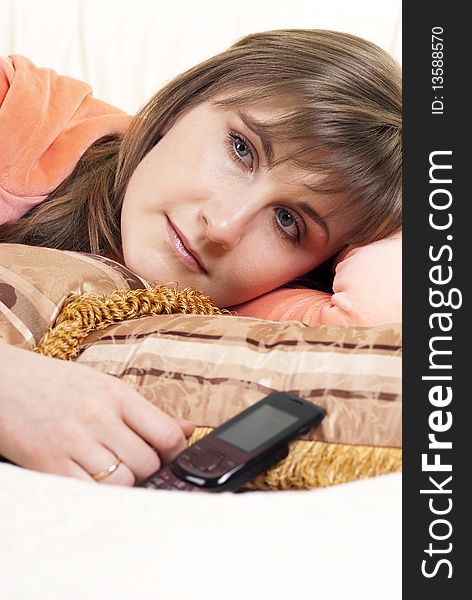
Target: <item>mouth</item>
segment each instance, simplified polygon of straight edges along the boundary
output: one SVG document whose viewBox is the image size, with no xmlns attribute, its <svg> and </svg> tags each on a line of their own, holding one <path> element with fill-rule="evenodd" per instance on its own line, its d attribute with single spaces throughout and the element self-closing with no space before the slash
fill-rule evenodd
<svg viewBox="0 0 472 600">
<path fill-rule="evenodd" d="M 183 234 L 179 231 L 167 216 L 167 229 L 170 240 L 178 256 L 186 267 L 191 271 L 197 273 L 202 273 L 206 274 L 207 272 L 198 255 L 191 247 Z"/>
</svg>

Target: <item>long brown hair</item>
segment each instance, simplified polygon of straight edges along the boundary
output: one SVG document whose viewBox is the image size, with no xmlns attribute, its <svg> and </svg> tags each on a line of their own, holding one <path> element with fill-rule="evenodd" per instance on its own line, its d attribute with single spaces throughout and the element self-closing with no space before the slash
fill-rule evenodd
<svg viewBox="0 0 472 600">
<path fill-rule="evenodd" d="M 140 109 L 123 138 L 108 136 L 97 141 L 81 157 L 72 173 L 41 203 L 17 220 L 0 226 L 0 242 L 12 242 L 103 254 L 121 255 L 120 217 L 123 200 L 129 180 L 138 165 L 182 112 L 206 101 L 237 107 L 280 98 L 286 108 L 284 115 L 273 122 L 250 122 L 253 129 L 275 141 L 296 141 L 299 150 L 272 163 L 271 168 L 284 161 L 291 161 L 300 169 L 313 174 L 312 189 L 329 194 L 343 194 L 336 210 L 352 224 L 346 244 L 361 245 L 387 236 L 401 229 L 401 72 L 397 63 L 385 52 L 375 45 L 350 34 L 323 30 L 288 30 L 271 31 L 248 35 L 223 52 L 190 69 L 169 82 Z"/>
</svg>

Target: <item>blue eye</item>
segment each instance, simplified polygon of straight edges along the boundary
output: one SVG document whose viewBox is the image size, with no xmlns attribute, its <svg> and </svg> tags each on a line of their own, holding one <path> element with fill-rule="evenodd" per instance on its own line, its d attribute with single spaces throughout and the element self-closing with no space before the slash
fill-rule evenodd
<svg viewBox="0 0 472 600">
<path fill-rule="evenodd" d="M 285 208 L 276 208 L 276 221 L 278 229 L 285 239 L 297 246 L 301 244 L 301 228 L 298 216 Z"/>
<path fill-rule="evenodd" d="M 250 143 L 240 134 L 233 132 L 228 132 L 227 145 L 232 159 L 241 166 L 241 163 L 252 171 L 254 160 L 254 152 Z M 244 159 L 250 158 L 249 162 Z"/>
<path fill-rule="evenodd" d="M 302 226 L 300 223 L 300 219 L 297 214 L 281 207 L 275 208 L 275 220 L 277 231 L 285 241 L 289 241 L 292 245 L 301 246 L 301 241 Z M 255 151 L 252 145 L 245 137 L 238 133 L 230 131 L 226 139 L 226 143 L 231 159 L 235 161 L 239 166 L 243 166 L 252 171 L 255 157 Z M 249 164 L 246 160 L 249 159 Z"/>
<path fill-rule="evenodd" d="M 250 150 L 247 145 L 242 139 L 236 137 L 234 146 L 236 151 L 241 157 L 246 156 L 251 154 Z"/>
</svg>

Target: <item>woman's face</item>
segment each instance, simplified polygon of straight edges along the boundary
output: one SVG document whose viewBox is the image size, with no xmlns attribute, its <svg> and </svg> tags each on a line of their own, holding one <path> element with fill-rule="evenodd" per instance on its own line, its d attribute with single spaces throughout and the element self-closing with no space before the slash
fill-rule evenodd
<svg viewBox="0 0 472 600">
<path fill-rule="evenodd" d="M 182 114 L 138 165 L 129 182 L 123 204 L 121 220 L 124 264 L 130 269 L 148 280 L 161 283 L 178 282 L 179 289 L 191 286 L 209 295 L 219 307 L 235 305 L 265 293 L 306 273 L 323 262 L 340 249 L 347 225 L 325 218 L 333 207 L 333 200 L 326 195 L 316 194 L 303 185 L 303 176 L 293 164 L 285 163 L 269 171 L 263 141 L 244 125 L 235 107 L 221 107 L 205 102 Z M 257 120 L 272 119 L 277 115 L 277 109 L 265 106 L 256 108 L 245 108 L 244 112 Z M 290 152 L 290 144 L 272 143 L 272 151 L 275 158 Z"/>
</svg>

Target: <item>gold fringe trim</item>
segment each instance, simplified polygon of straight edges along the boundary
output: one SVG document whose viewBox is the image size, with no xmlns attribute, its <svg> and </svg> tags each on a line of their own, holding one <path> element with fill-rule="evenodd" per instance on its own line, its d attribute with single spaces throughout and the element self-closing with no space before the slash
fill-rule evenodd
<svg viewBox="0 0 472 600">
<path fill-rule="evenodd" d="M 192 288 L 181 290 L 164 286 L 156 286 L 148 290 L 144 289 L 116 291 L 108 295 L 89 294 L 68 296 L 54 326 L 49 328 L 33 351 L 48 356 L 70 361 L 78 356 L 81 344 L 92 331 L 104 329 L 113 323 L 150 315 L 173 314 L 231 315 L 230 311 L 217 308 L 208 297 Z M 297 440 L 290 445 L 290 453 L 284 460 L 244 487 L 253 490 L 279 490 L 308 489 L 328 486 L 387 473 L 401 471 L 402 449 Z M 213 428 L 197 427 L 188 442 L 193 443 L 210 432 Z"/>
<path fill-rule="evenodd" d="M 232 315 L 230 311 L 217 308 L 208 297 L 193 288 L 177 289 L 164 286 L 156 286 L 150 289 L 126 290 L 113 292 L 109 295 L 89 294 L 79 295 L 73 294 L 67 298 L 53 326 L 48 328 L 34 351 L 44 355 L 65 360 L 72 360 L 79 355 L 81 342 L 93 331 L 104 329 L 113 323 L 152 315 L 169 314 Z"/>
<path fill-rule="evenodd" d="M 245 489 L 274 491 L 279 490 L 305 490 L 321 487 L 325 487 L 389 473 L 402 471 L 402 449 L 398 448 L 352 445 L 306 440 L 297 440 L 290 444 L 289 455 L 279 463 L 244 486 Z M 206 427 L 197 427 L 189 440 L 189 444 L 194 443 L 214 429 Z"/>
</svg>

